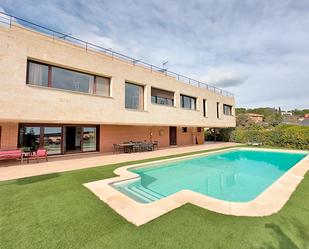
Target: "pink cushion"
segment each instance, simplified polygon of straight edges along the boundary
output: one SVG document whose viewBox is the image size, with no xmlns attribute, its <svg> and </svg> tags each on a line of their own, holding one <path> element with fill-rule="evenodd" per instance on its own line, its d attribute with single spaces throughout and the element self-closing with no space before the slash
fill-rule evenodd
<svg viewBox="0 0 309 249">
<path fill-rule="evenodd" d="M 38 157 L 45 157 L 47 154 L 47 150 L 45 149 L 38 149 L 36 153 Z"/>
<path fill-rule="evenodd" d="M 20 158 L 22 153 L 21 154 L 21 150 L 3 150 L 5 151 L 0 151 L 0 159 L 5 159 L 16 158 Z"/>
<path fill-rule="evenodd" d="M 9 154 L 16 154 L 21 153 L 21 150 L 2 150 L 1 152 L 0 150 L 0 155 L 2 154 L 6 154 L 4 155 Z"/>
</svg>

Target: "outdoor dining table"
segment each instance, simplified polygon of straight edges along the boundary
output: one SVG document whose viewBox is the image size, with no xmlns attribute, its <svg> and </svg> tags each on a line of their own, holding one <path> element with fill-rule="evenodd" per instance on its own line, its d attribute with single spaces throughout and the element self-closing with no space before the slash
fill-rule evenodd
<svg viewBox="0 0 309 249">
<path fill-rule="evenodd" d="M 134 150 L 133 149 L 134 144 L 132 143 L 123 143 L 121 144 L 117 144 L 122 147 L 123 147 L 124 154 L 125 153 L 130 153 Z"/>
</svg>

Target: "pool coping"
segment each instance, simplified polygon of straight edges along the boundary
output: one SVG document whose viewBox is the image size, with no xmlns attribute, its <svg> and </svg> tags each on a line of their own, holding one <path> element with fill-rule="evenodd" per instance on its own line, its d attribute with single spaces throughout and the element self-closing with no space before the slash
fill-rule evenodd
<svg viewBox="0 0 309 249">
<path fill-rule="evenodd" d="M 187 159 L 207 155 L 225 152 L 235 150 L 257 150 L 282 152 L 303 153 L 308 151 L 304 151 L 261 148 L 242 147 L 240 148 L 229 148 L 216 151 L 207 152 L 191 155 L 168 159 L 160 160 L 144 163 L 125 166 L 118 168 L 113 172 L 119 176 L 82 184 L 87 188 L 115 211 L 127 220 L 137 226 L 142 225 L 183 205 L 188 203 L 219 213 L 227 215 L 257 217 L 268 216 L 277 212 L 284 206 L 309 169 L 309 154 L 287 171 L 253 200 L 246 202 L 231 202 L 217 199 L 189 190 L 182 190 L 176 193 L 156 201 L 149 203 L 140 203 L 132 199 L 111 186 L 112 183 L 128 180 L 135 178 L 139 178 L 138 174 L 128 171 L 129 168 L 143 167 L 149 165 L 158 164 L 166 162 Z"/>
</svg>

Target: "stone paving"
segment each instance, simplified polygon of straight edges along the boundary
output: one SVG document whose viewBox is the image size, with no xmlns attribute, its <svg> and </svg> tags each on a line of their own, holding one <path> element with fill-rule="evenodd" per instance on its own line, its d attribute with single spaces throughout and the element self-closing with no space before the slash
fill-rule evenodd
<svg viewBox="0 0 309 249">
<path fill-rule="evenodd" d="M 52 173 L 56 173 L 99 166 L 135 160 L 139 160 L 172 155 L 203 150 L 221 148 L 238 145 L 237 143 L 216 142 L 218 143 L 208 142 L 202 145 L 187 146 L 181 147 L 172 147 L 160 149 L 155 151 L 135 153 L 113 154 L 91 153 L 85 154 L 58 156 L 50 157 L 48 162 L 41 160 L 38 164 L 34 161 L 28 164 L 26 163 L 21 164 L 15 161 L 0 161 L 0 181 L 9 180 Z"/>
</svg>

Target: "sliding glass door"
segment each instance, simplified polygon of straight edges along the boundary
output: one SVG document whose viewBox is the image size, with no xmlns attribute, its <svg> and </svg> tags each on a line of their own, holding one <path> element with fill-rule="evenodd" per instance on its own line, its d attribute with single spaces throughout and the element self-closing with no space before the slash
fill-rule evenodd
<svg viewBox="0 0 309 249">
<path fill-rule="evenodd" d="M 97 143 L 96 128 L 94 127 L 83 127 L 83 144 L 82 148 L 84 152 L 89 151 L 95 151 L 97 147 Z"/>
<path fill-rule="evenodd" d="M 98 135 L 97 126 L 68 125 L 50 126 L 42 124 L 31 124 L 29 125 L 20 125 L 19 132 L 19 147 L 31 151 L 35 151 L 39 148 L 43 148 L 47 149 L 49 155 L 76 153 L 95 151 L 98 151 L 97 133 Z"/>
<path fill-rule="evenodd" d="M 49 155 L 50 154 L 61 154 L 62 138 L 62 127 L 44 127 L 44 148 L 47 149 Z"/>
<path fill-rule="evenodd" d="M 32 126 L 22 126 L 24 127 L 20 127 L 19 134 L 19 146 L 23 148 L 27 151 L 33 151 L 37 150 L 40 146 L 41 142 L 41 131 L 40 127 Z"/>
</svg>

